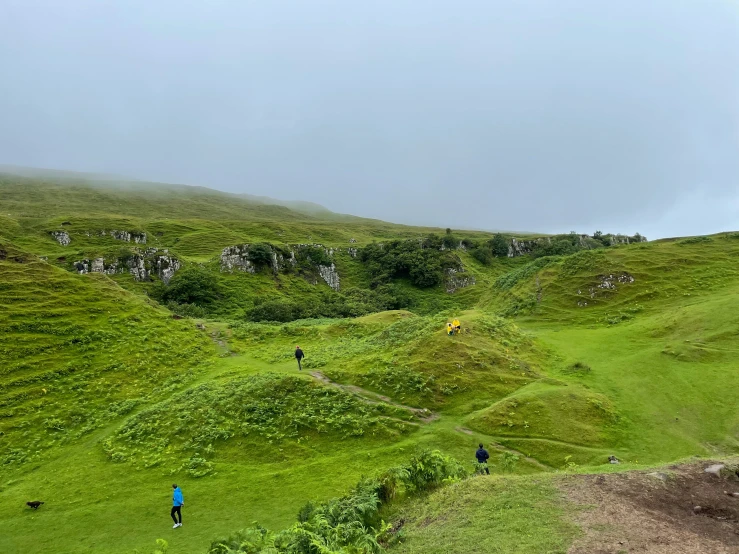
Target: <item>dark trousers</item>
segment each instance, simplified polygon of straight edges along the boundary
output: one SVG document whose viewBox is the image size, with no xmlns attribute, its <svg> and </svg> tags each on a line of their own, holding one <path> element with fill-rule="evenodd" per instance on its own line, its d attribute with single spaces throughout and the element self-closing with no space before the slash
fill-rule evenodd
<svg viewBox="0 0 739 554">
<path fill-rule="evenodd" d="M 487 460 L 482 461 L 478 460 L 478 463 L 482 466 L 484 467 L 480 468 L 486 472 L 486 474 L 490 475 L 489 469 L 488 467 Z"/>
<path fill-rule="evenodd" d="M 299 366 L 299 370 L 302 370 L 301 358 L 297 358 L 298 366 Z"/>
<path fill-rule="evenodd" d="M 174 521 L 175 525 L 177 523 L 182 523 L 181 506 L 173 506 L 171 510 L 171 516 Z M 178 520 L 176 516 L 179 516 L 179 522 Z"/>
</svg>

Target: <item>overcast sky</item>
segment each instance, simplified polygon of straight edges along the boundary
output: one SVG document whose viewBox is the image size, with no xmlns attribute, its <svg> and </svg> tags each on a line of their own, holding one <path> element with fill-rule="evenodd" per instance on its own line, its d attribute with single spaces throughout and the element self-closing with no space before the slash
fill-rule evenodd
<svg viewBox="0 0 739 554">
<path fill-rule="evenodd" d="M 0 0 L 0 163 L 118 174 L 149 180 L 204 185 L 223 190 L 318 202 L 335 211 L 414 224 L 550 232 L 640 232 L 652 238 L 739 229 L 739 3 L 732 0 L 292 0 Z"/>
</svg>

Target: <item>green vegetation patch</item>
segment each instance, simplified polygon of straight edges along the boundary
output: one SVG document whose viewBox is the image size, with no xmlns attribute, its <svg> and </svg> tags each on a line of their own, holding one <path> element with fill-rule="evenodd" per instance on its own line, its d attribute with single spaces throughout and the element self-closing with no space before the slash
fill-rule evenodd
<svg viewBox="0 0 739 554">
<path fill-rule="evenodd" d="M 565 554 L 573 540 L 580 531 L 568 518 L 571 509 L 548 477 L 511 477 L 505 478 L 482 476 L 462 481 L 434 492 L 429 497 L 416 500 L 400 510 L 395 517 L 395 544 L 388 552 L 400 554 L 477 554 L 483 552 L 514 554 L 544 553 Z"/>
<path fill-rule="evenodd" d="M 466 423 L 469 428 L 487 435 L 504 438 L 520 438 L 564 445 L 566 447 L 570 445 L 576 450 L 581 446 L 587 448 L 607 444 L 612 437 L 612 432 L 619 423 L 619 417 L 612 403 L 603 395 L 577 386 L 557 387 L 546 385 L 532 385 L 531 390 L 525 390 L 469 417 Z M 557 456 L 549 456 L 545 450 L 539 459 L 555 467 L 562 465 Z"/>
<path fill-rule="evenodd" d="M 232 439 L 240 445 L 245 444 L 242 455 L 248 458 L 255 444 L 312 441 L 322 436 L 338 439 L 399 436 L 412 428 L 399 418 L 411 419 L 408 412 L 380 404 L 367 403 L 348 393 L 300 377 L 266 373 L 253 376 L 237 377 L 205 383 L 190 389 L 134 416 L 103 443 L 106 453 L 113 462 L 131 461 L 144 467 L 153 467 L 165 460 L 185 460 L 181 467 L 194 477 L 211 471 L 214 465 L 209 460 L 223 443 Z"/>
<path fill-rule="evenodd" d="M 176 321 L 165 311 L 156 309 L 101 275 L 79 276 L 42 262 L 7 243 L 0 243 L 0 251 L 5 253 L 0 261 L 0 364 L 0 464 L 19 464 L 38 459 L 46 450 L 75 439 L 134 409 L 140 404 L 172 391 L 193 377 L 195 366 L 208 360 L 215 353 L 212 344 L 192 323 Z"/>
</svg>

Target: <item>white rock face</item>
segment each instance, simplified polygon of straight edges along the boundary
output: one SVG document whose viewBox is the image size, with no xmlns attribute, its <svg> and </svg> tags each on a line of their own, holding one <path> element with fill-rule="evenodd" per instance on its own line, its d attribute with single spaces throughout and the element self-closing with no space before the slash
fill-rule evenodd
<svg viewBox="0 0 739 554">
<path fill-rule="evenodd" d="M 313 249 L 322 249 L 329 258 L 333 258 L 336 252 L 333 248 L 328 248 L 318 244 L 296 244 L 286 248 L 272 248 L 270 261 L 268 265 L 274 274 L 290 271 L 298 265 L 298 257 L 304 254 L 300 259 L 308 260 L 308 265 L 313 268 L 314 274 L 306 274 L 305 265 L 300 271 L 312 284 L 317 284 L 317 273 L 333 290 L 340 291 L 340 278 L 335 263 L 325 264 L 318 264 L 311 261 L 308 253 Z M 242 244 L 224 248 L 220 257 L 221 271 L 232 272 L 236 270 L 254 274 L 257 269 L 254 264 L 249 258 L 251 244 Z M 351 256 L 357 256 L 357 249 L 349 249 Z"/>
<path fill-rule="evenodd" d="M 146 244 L 147 238 L 146 233 L 138 233 L 126 231 L 118 230 L 112 230 L 109 234 L 117 240 L 128 242 L 134 242 L 138 244 Z M 101 234 L 105 234 L 104 230 Z"/>
<path fill-rule="evenodd" d="M 50 234 L 56 239 L 59 244 L 63 246 L 67 246 L 71 243 L 71 239 L 68 233 L 63 231 L 52 231 Z"/>
<path fill-rule="evenodd" d="M 329 266 L 321 265 L 318 266 L 318 270 L 320 275 L 325 282 L 335 291 L 340 291 L 340 278 L 335 266 L 333 263 Z"/>
<path fill-rule="evenodd" d="M 181 268 L 181 264 L 178 259 L 166 255 L 156 257 L 156 271 L 161 280 L 168 285 L 175 272 Z"/>
<path fill-rule="evenodd" d="M 256 269 L 250 260 L 248 260 L 249 245 L 237 245 L 224 248 L 220 257 L 221 271 L 227 271 L 231 272 L 235 269 L 251 273 L 255 273 Z"/>
<path fill-rule="evenodd" d="M 73 264 L 76 271 L 81 274 L 92 273 L 102 273 L 108 275 L 130 273 L 136 281 L 150 281 L 152 275 L 156 275 L 167 285 L 175 272 L 181 268 L 181 261 L 171 256 L 164 250 L 164 254 L 159 254 L 157 248 L 151 248 L 140 254 L 134 254 L 123 262 L 117 258 L 107 261 L 102 257 L 91 260 L 86 259 L 78 261 Z"/>
</svg>

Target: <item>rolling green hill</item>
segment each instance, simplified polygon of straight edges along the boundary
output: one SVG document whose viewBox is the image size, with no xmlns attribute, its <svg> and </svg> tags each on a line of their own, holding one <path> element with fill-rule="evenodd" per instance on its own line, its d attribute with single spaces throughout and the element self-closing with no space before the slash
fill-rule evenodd
<svg viewBox="0 0 739 554">
<path fill-rule="evenodd" d="M 433 551 L 429 545 L 455 545 L 455 552 L 478 552 L 475 541 L 458 538 L 467 524 L 476 538 L 495 522 L 501 552 L 564 552 L 579 534 L 575 507 L 560 503 L 553 475 L 651 466 L 695 456 L 724 457 L 739 452 L 738 394 L 739 234 L 649 242 L 618 236 L 517 236 L 408 227 L 312 210 L 298 210 L 200 188 L 4 175 L 0 185 L 0 552 L 152 552 L 157 539 L 166 538 L 171 552 L 204 553 L 215 539 L 231 536 L 240 552 L 261 552 L 271 540 L 281 552 L 318 552 L 316 545 L 280 550 L 281 541 L 323 541 L 323 552 Z M 168 514 L 172 481 L 182 485 L 186 500 L 183 529 L 172 530 Z M 491 481 L 464 477 L 474 472 L 474 451 L 480 441 L 490 450 Z M 261 528 L 232 536 L 255 523 L 289 532 L 276 536 Z M 462 333 L 449 337 L 445 325 L 455 317 L 462 321 Z M 292 355 L 297 343 L 307 352 L 301 372 Z M 404 542 L 400 519 L 414 522 Z M 31 499 L 46 502 L 37 512 L 24 505 Z M 608 466 L 608 455 L 618 456 L 621 466 Z M 426 506 L 427 491 L 438 488 Z"/>
</svg>

